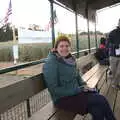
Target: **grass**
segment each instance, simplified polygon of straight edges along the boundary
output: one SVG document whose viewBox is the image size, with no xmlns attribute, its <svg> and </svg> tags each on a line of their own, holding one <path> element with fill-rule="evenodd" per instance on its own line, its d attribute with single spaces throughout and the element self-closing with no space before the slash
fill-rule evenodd
<svg viewBox="0 0 120 120">
<path fill-rule="evenodd" d="M 19 47 L 19 60 L 20 62 L 29 61 L 38 60 L 42 58 L 45 58 L 48 54 L 49 50 L 52 46 L 52 43 L 44 43 L 28 44 L 19 44 L 17 42 L 15 43 L 12 41 L 8 42 L 0 42 L 0 61 L 13 61 L 13 56 L 12 47 L 14 44 L 18 44 Z M 88 47 L 88 37 L 83 35 L 81 36 L 79 36 L 79 46 L 80 50 L 85 49 L 89 48 Z M 76 43 L 75 36 L 73 36 L 71 42 L 72 48 L 72 52 L 75 51 L 76 51 Z M 94 36 L 90 36 L 91 42 L 90 41 L 91 46 L 92 47 L 90 48 L 95 47 L 95 38 Z M 98 43 L 99 41 L 99 40 L 101 36 L 98 36 Z"/>
</svg>

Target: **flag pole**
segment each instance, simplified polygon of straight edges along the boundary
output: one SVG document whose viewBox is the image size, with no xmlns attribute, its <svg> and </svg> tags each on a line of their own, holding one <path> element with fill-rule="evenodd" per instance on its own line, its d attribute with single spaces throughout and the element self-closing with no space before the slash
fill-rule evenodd
<svg viewBox="0 0 120 120">
<path fill-rule="evenodd" d="M 16 40 L 15 29 L 15 25 L 12 25 L 13 37 L 13 43 L 16 44 Z"/>
<path fill-rule="evenodd" d="M 15 25 L 12 25 L 13 37 L 13 52 L 14 56 L 13 54 L 14 58 L 14 64 L 17 64 L 17 58 L 15 54 L 15 51 L 19 51 L 15 49 L 18 49 L 17 47 L 19 46 L 17 45 L 16 44 L 17 41 L 16 40 L 15 29 Z M 17 54 L 17 56 L 18 56 L 18 55 Z"/>
</svg>

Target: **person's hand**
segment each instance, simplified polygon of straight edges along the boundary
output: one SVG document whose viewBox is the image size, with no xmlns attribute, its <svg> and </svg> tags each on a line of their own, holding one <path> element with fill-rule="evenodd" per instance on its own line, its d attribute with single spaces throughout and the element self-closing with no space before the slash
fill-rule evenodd
<svg viewBox="0 0 120 120">
<path fill-rule="evenodd" d="M 84 87 L 83 91 L 88 92 L 90 89 L 87 85 L 85 86 Z"/>
<path fill-rule="evenodd" d="M 56 50 L 57 49 L 53 48 L 49 50 L 52 52 L 55 52 Z"/>
<path fill-rule="evenodd" d="M 79 92 L 83 91 L 84 87 L 85 86 L 80 86 L 76 88 L 75 87 L 75 91 Z"/>
<path fill-rule="evenodd" d="M 89 92 L 97 92 L 96 88 L 91 88 L 85 85 L 86 86 L 81 86 L 77 88 L 76 89 L 77 92 L 82 92 L 80 91 Z"/>
<path fill-rule="evenodd" d="M 84 86 L 84 87 L 83 91 L 88 92 L 89 91 L 93 92 L 97 91 L 96 88 L 91 88 L 87 86 Z"/>
</svg>

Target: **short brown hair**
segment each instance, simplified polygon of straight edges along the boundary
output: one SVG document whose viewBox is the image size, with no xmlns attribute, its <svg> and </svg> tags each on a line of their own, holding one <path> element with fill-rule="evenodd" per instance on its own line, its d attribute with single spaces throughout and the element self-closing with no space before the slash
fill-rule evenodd
<svg viewBox="0 0 120 120">
<path fill-rule="evenodd" d="M 57 48 L 59 43 L 62 41 L 65 41 L 69 43 L 69 45 L 71 45 L 70 41 L 68 37 L 61 35 L 63 36 L 60 36 L 56 39 L 55 46 L 53 47 Z"/>
</svg>

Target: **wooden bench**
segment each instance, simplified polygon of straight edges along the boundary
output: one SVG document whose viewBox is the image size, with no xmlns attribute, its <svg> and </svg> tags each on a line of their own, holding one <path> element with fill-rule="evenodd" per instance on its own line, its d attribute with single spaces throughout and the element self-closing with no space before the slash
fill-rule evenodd
<svg viewBox="0 0 120 120">
<path fill-rule="evenodd" d="M 75 120 L 77 120 L 81 118 L 81 119 L 83 118 L 87 120 L 88 116 L 80 116 L 80 114 L 78 119 L 77 118 L 77 116 L 73 113 L 72 113 L 62 110 L 55 108 L 51 101 L 39 110 L 33 114 L 30 109 L 30 99 L 37 94 L 46 89 L 46 87 L 44 83 L 42 72 L 38 75 L 34 76 L 30 78 L 21 79 L 21 80 L 11 83 L 6 86 L 1 87 L 0 92 L 0 112 L 1 114 L 6 111 L 25 101 L 27 110 L 27 115 L 29 118 L 29 120 L 73 120 L 75 117 Z M 78 64 L 78 66 L 80 69 L 81 70 L 85 66 L 90 64 L 91 63 L 93 65 L 87 71 L 82 77 L 87 83 L 89 87 L 94 88 L 92 87 L 97 87 L 100 91 L 100 93 L 108 96 L 107 98 L 109 99 L 111 94 L 108 92 L 107 92 L 110 88 L 109 89 L 110 83 L 110 81 L 109 80 L 106 84 L 106 72 L 105 72 L 107 68 L 105 66 L 101 66 L 98 64 L 93 60 L 94 58 L 93 56 L 89 55 L 88 56 L 84 56 L 84 57 L 77 60 Z M 116 99 L 116 93 L 114 98 L 114 99 L 115 100 L 110 100 L 110 103 L 113 103 L 112 106 L 114 106 L 115 110 L 116 111 L 117 111 L 118 107 L 115 106 L 114 103 L 113 101 L 119 101 L 119 99 Z M 85 62 L 87 63 L 83 65 L 81 61 Z M 119 113 L 120 112 L 117 112 L 117 116 Z M 94 61 L 95 62 L 93 64 L 92 61 Z M 92 57 L 93 59 L 89 59 Z"/>
<path fill-rule="evenodd" d="M 49 103 L 39 111 L 32 115 L 32 117 L 28 120 L 73 120 L 74 118 L 77 120 L 76 116 L 75 118 L 76 115 L 76 114 L 62 110 L 55 108 L 52 102 Z M 92 88 L 97 87 L 99 89 L 101 89 L 100 85 L 99 88 L 97 85 L 103 76 L 106 71 L 107 68 L 105 66 L 101 66 L 98 64 L 93 67 L 81 77 L 87 82 L 88 86 Z M 79 119 L 82 118 L 80 119 L 85 118 L 89 117 L 87 115 L 87 117 L 85 116 L 80 116 L 79 114 Z M 105 79 L 104 80 L 105 82 Z"/>
</svg>

